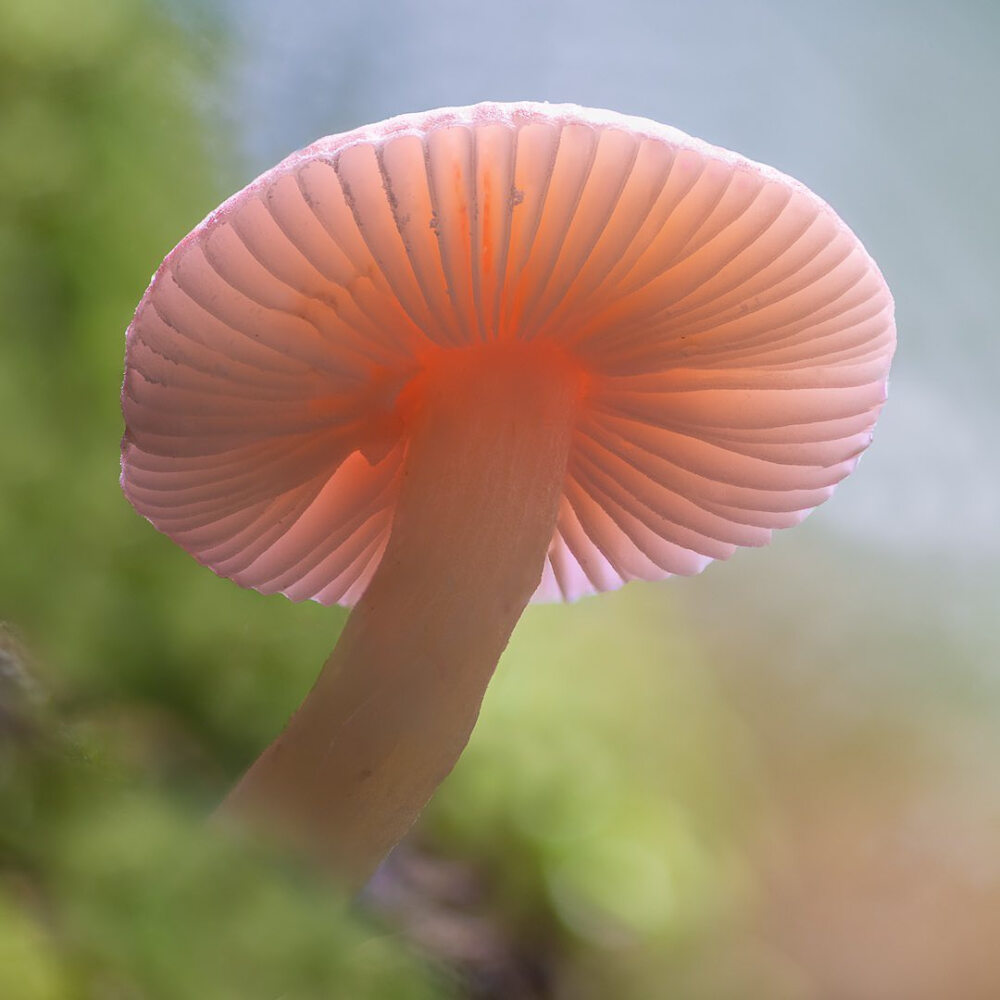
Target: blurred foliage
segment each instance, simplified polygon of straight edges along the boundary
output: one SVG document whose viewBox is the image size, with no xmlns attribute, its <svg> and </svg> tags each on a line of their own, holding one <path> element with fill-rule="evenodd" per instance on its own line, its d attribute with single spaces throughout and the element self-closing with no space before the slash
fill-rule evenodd
<svg viewBox="0 0 1000 1000">
<path fill-rule="evenodd" d="M 131 512 L 118 491 L 119 396 L 124 327 L 155 263 L 223 194 L 222 146 L 198 118 L 223 50 L 217 27 L 192 7 L 182 28 L 153 3 L 139 0 L 9 0 L 0 6 L 0 293 L 4 328 L 0 353 L 0 619 L 15 624 L 34 657 L 32 669 L 11 639 L 0 651 L 0 992 L 4 1000 L 81 998 L 428 997 L 432 978 L 402 944 L 347 909 L 325 882 L 264 850 L 205 827 L 205 809 L 293 706 L 336 631 L 337 616 L 261 599 L 194 567 Z M 310 623 L 311 638 L 297 638 L 296 620 Z"/>
<path fill-rule="evenodd" d="M 738 847 L 740 817 L 754 810 L 758 791 L 754 764 L 737 717 L 725 709 L 696 645 L 656 588 L 634 588 L 570 607 L 548 606 L 529 609 L 488 692 L 480 722 L 465 754 L 429 809 L 425 823 L 454 856 L 484 857 L 495 900 L 510 925 L 526 929 L 537 945 L 543 940 L 556 959 L 566 997 L 652 997 L 697 957 L 702 938 L 746 902 L 753 881 Z"/>
<path fill-rule="evenodd" d="M 270 731 L 270 697 L 287 713 L 335 635 L 339 620 L 313 607 L 290 608 L 282 602 L 262 602 L 210 574 L 191 573 L 189 561 L 133 515 L 118 489 L 119 398 L 125 328 L 156 261 L 234 186 L 223 165 L 224 146 L 199 118 L 224 49 L 216 26 L 204 19 L 184 32 L 152 3 L 100 0 L 69 5 L 53 0 L 15 0 L 0 7 L 0 287 L 5 331 L 0 350 L 0 474 L 4 496 L 0 514 L 0 617 L 16 623 L 62 706 L 115 712 L 119 702 L 174 712 L 194 741 L 206 741 L 232 774 Z M 301 669 L 297 690 L 288 687 L 288 670 Z"/>
<path fill-rule="evenodd" d="M 330 884 L 275 853 L 225 831 L 206 826 L 204 815 L 146 786 L 106 752 L 99 730 L 84 724 L 69 732 L 9 682 L 2 694 L 6 717 L 0 736 L 0 936 L 0 995 L 7 1000 L 58 1000 L 81 997 L 164 998 L 324 998 L 333 996 L 418 998 L 444 996 L 405 948 L 349 910 Z"/>
</svg>

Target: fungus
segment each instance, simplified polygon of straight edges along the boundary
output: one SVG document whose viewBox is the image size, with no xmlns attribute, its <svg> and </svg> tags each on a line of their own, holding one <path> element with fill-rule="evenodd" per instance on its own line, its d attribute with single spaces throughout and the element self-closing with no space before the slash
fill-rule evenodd
<svg viewBox="0 0 1000 1000">
<path fill-rule="evenodd" d="M 785 175 L 651 121 L 566 105 L 493 103 L 405 116 L 322 140 L 291 156 L 216 209 L 167 256 L 140 303 L 127 335 L 121 485 L 136 509 L 202 563 L 247 588 L 354 607 L 340 640 L 303 705 L 229 795 L 224 811 L 287 832 L 359 883 L 407 830 L 468 742 L 488 680 L 528 601 L 572 599 L 635 581 L 692 573 L 797 522 L 828 497 L 868 445 L 884 394 L 895 338 L 890 291 L 860 241 L 821 199 Z"/>
</svg>

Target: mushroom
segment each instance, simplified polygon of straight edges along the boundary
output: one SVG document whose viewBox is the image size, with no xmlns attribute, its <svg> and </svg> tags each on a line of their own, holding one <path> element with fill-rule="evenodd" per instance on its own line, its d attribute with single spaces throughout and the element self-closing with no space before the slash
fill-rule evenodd
<svg viewBox="0 0 1000 1000">
<path fill-rule="evenodd" d="M 121 487 L 137 511 L 216 573 L 263 592 L 354 607 L 340 640 L 300 709 L 232 791 L 222 810 L 293 837 L 359 884 L 407 830 L 465 747 L 494 667 L 529 600 L 571 600 L 628 582 L 692 573 L 805 518 L 856 465 L 884 400 L 895 336 L 891 292 L 858 239 L 821 199 L 785 175 L 651 121 L 569 105 L 491 103 L 403 116 L 319 141 L 287 158 L 216 209 L 165 258 L 127 330 Z"/>
</svg>

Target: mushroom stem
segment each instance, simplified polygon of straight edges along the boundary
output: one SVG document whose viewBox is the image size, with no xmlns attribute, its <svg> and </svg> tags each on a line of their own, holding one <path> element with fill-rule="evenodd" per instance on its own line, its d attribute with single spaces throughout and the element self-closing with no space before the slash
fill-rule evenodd
<svg viewBox="0 0 1000 1000">
<path fill-rule="evenodd" d="M 250 768 L 221 808 L 290 837 L 327 861 L 349 883 L 361 885 L 410 826 L 460 756 L 474 727 L 485 690 L 518 618 L 537 587 L 555 527 L 582 378 L 563 355 L 536 346 L 494 346 L 441 353 L 404 392 L 399 408 L 408 438 L 398 505 L 384 557 L 311 692 L 278 738 Z"/>
</svg>

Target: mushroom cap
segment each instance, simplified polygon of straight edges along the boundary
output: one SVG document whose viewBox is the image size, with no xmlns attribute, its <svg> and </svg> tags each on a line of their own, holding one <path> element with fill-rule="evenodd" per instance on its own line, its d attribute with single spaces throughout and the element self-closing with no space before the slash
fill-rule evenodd
<svg viewBox="0 0 1000 1000">
<path fill-rule="evenodd" d="M 215 572 L 263 592 L 349 605 L 357 601 L 378 565 L 391 527 L 407 435 L 399 401 L 408 382 L 447 351 L 504 342 L 555 346 L 586 371 L 587 392 L 579 414 L 558 520 L 535 599 L 571 599 L 633 580 L 690 574 L 805 518 L 853 468 L 872 436 L 895 343 L 892 297 L 877 267 L 854 234 L 820 198 L 786 175 L 649 120 L 569 105 L 489 103 L 408 115 L 321 140 L 285 159 L 216 209 L 166 257 L 141 300 L 126 336 L 121 487 L 138 512 Z"/>
</svg>

